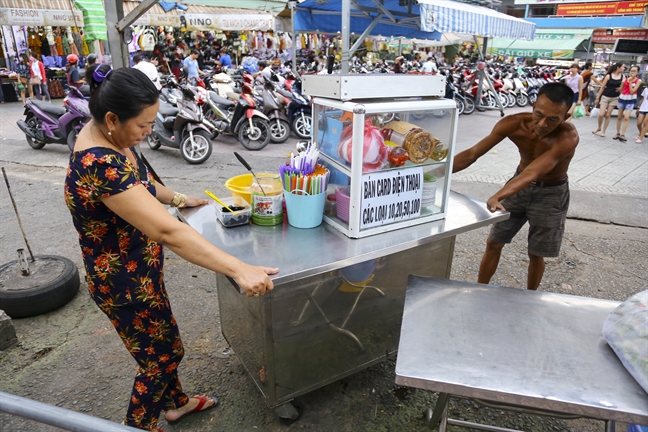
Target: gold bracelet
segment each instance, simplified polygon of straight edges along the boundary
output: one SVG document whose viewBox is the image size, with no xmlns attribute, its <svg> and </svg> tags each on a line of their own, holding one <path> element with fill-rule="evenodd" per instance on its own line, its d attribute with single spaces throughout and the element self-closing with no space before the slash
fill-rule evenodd
<svg viewBox="0 0 648 432">
<path fill-rule="evenodd" d="M 170 204 L 170 206 L 178 208 L 182 208 L 185 207 L 187 198 L 186 195 L 176 192 L 175 192 L 172 200 Z"/>
</svg>

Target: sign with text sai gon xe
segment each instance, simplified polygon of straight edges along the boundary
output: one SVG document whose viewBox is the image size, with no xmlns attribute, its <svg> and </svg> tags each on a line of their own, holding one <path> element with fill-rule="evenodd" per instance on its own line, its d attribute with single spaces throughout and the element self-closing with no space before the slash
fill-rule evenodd
<svg viewBox="0 0 648 432">
<path fill-rule="evenodd" d="M 648 30 L 640 29 L 625 29 L 619 30 L 615 29 L 612 35 L 607 35 L 606 30 L 604 29 L 598 29 L 593 31 L 592 38 L 592 43 L 608 43 L 612 44 L 618 39 L 648 40 Z"/>
<path fill-rule="evenodd" d="M 561 16 L 587 16 L 610 15 L 643 15 L 645 7 L 648 6 L 648 0 L 640 1 L 626 1 L 610 2 L 588 3 L 565 3 L 557 5 L 556 11 L 556 15 Z"/>
</svg>

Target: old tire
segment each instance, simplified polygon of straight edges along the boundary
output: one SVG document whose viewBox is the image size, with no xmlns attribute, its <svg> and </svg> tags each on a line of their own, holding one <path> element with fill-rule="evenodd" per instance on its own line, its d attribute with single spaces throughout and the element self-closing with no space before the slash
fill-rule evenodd
<svg viewBox="0 0 648 432">
<path fill-rule="evenodd" d="M 35 256 L 35 263 L 29 262 L 31 275 L 26 277 L 21 275 L 19 264 L 17 260 L 4 264 L 0 268 L 0 308 L 13 318 L 22 318 L 42 314 L 57 309 L 72 300 L 78 291 L 80 284 L 78 269 L 72 261 L 64 257 L 49 255 Z"/>
</svg>

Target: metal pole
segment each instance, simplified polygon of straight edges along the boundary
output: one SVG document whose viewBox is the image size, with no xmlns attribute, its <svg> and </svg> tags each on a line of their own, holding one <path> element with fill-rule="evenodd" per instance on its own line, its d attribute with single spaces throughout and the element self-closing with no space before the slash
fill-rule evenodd
<svg viewBox="0 0 648 432">
<path fill-rule="evenodd" d="M 589 40 L 588 49 L 587 47 L 586 61 L 590 60 L 589 59 L 590 51 L 591 51 L 592 41 L 593 36 L 591 36 Z"/>
<path fill-rule="evenodd" d="M 141 430 L 84 414 L 7 393 L 0 392 L 0 412 L 4 412 L 21 417 L 57 427 L 68 431 L 81 432 L 141 432 Z"/>
<path fill-rule="evenodd" d="M 349 63 L 350 25 L 351 0 L 342 0 L 341 28 L 342 42 L 341 67 L 341 74 L 349 74 Z"/>
<path fill-rule="evenodd" d="M 123 39 L 122 32 L 118 31 L 117 24 L 124 18 L 123 5 L 123 0 L 115 0 L 105 2 L 106 19 L 108 38 L 108 42 L 110 49 L 112 61 L 112 65 L 114 69 L 130 66 L 130 59 L 127 45 Z"/>
<path fill-rule="evenodd" d="M 35 259 L 28 241 L 21 221 L 16 204 L 12 195 L 9 183 L 4 167 L 1 168 L 4 178 L 13 207 L 22 233 L 23 237 L 31 258 L 31 262 L 35 262 Z"/>
<path fill-rule="evenodd" d="M 295 1 L 290 1 L 288 2 L 291 12 L 291 19 L 292 29 L 291 33 L 292 47 L 292 70 L 295 75 L 299 74 L 298 73 L 297 69 L 296 44 L 296 40 L 295 19 L 296 8 L 297 2 Z"/>
</svg>

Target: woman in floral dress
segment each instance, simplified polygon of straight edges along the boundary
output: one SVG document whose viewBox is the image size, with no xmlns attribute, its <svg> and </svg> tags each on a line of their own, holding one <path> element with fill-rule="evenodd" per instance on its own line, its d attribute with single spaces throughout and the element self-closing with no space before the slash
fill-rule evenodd
<svg viewBox="0 0 648 432">
<path fill-rule="evenodd" d="M 278 269 L 248 265 L 216 248 L 189 226 L 180 222 L 168 213 L 163 204 L 179 207 L 191 207 L 207 204 L 206 200 L 188 197 L 155 183 L 141 160 L 131 149 L 149 134 L 158 110 L 158 92 L 146 75 L 136 69 L 119 69 L 114 71 L 107 65 L 101 65 L 89 78 L 92 96 L 89 105 L 93 120 L 82 129 L 71 157 L 65 184 L 65 198 L 78 234 L 91 297 L 108 317 L 138 366 L 125 424 L 147 430 L 157 430 L 158 417 L 163 409 L 167 422 L 175 422 L 190 413 L 211 408 L 217 404 L 216 398 L 199 395 L 189 398 L 183 391 L 176 371 L 185 351 L 171 310 L 163 279 L 164 245 L 191 262 L 235 279 L 248 296 L 260 296 L 274 287 L 268 275 L 277 273 Z"/>
</svg>

